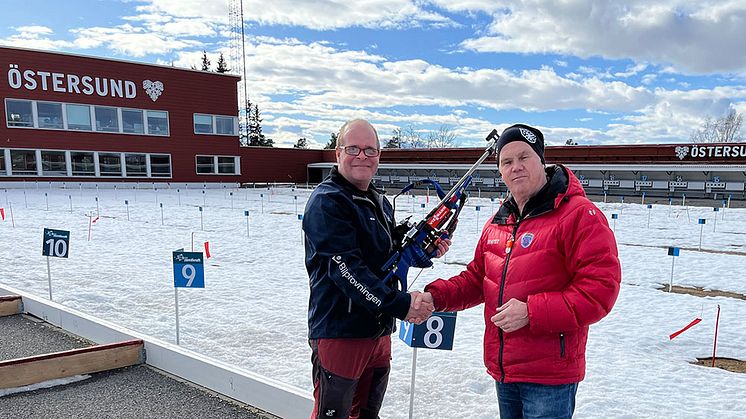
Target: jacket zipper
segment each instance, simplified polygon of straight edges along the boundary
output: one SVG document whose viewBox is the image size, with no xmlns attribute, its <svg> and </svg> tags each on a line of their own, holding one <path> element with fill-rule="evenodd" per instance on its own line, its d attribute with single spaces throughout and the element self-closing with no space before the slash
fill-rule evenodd
<svg viewBox="0 0 746 419">
<path fill-rule="evenodd" d="M 560 350 L 560 357 L 563 358 L 565 357 L 565 337 L 563 332 L 560 332 L 559 334 Z"/>
<path fill-rule="evenodd" d="M 510 238 L 506 246 L 506 259 L 504 265 L 500 286 L 498 302 L 498 307 L 503 305 L 503 296 L 508 265 L 508 263 L 512 254 L 512 248 L 515 241 L 516 234 L 521 220 L 517 220 Z M 503 330 L 499 328 L 498 329 L 500 344 L 498 359 L 501 373 L 500 383 L 504 382 L 505 376 L 503 363 L 504 337 Z"/>
</svg>

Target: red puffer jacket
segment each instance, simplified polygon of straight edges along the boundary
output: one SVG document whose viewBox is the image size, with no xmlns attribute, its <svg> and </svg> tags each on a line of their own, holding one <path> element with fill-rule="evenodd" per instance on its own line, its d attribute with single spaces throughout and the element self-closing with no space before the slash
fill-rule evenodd
<svg viewBox="0 0 746 419">
<path fill-rule="evenodd" d="M 492 220 L 486 224 L 476 249 L 474 258 L 462 273 L 447 280 L 439 279 L 428 285 L 425 290 L 432 293 L 438 311 L 462 310 L 485 302 L 484 362 L 491 376 L 504 383 L 524 382 L 554 385 L 580 382 L 585 376 L 585 350 L 589 325 L 602 319 L 611 310 L 619 292 L 621 270 L 615 238 L 603 213 L 587 199 L 578 179 L 564 166 L 549 166 L 547 170 L 548 184 L 524 206 L 524 216 L 520 217 L 513 198 L 506 200 Z M 505 333 L 490 321 L 497 308 L 512 298 L 527 302 L 529 325 L 511 333 Z M 511 240 L 515 244 L 506 252 Z"/>
</svg>

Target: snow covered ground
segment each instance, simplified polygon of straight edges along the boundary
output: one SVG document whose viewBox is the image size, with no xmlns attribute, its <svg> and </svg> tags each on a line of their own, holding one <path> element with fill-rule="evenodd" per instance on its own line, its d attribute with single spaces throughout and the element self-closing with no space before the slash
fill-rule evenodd
<svg viewBox="0 0 746 419">
<path fill-rule="evenodd" d="M 165 340 L 175 341 L 174 298 L 171 252 L 182 247 L 190 251 L 192 234 L 197 252 L 207 240 L 213 257 L 206 262 L 206 288 L 179 291 L 180 337 L 182 346 L 310 391 L 310 350 L 306 341 L 308 286 L 304 267 L 301 230 L 296 211 L 301 213 L 310 191 L 290 188 L 221 190 L 154 190 L 122 191 L 86 189 L 58 190 L 29 188 L 0 190 L 0 207 L 4 207 L 6 219 L 0 223 L 0 283 L 48 296 L 46 261 L 41 255 L 43 227 L 71 230 L 70 259 L 51 258 L 54 301 Z M 623 268 L 623 284 L 617 304 L 609 317 L 590 328 L 587 377 L 578 390 L 576 417 L 740 417 L 746 409 L 746 375 L 689 364 L 697 357 L 711 357 L 717 305 L 721 305 L 718 356 L 746 359 L 746 300 L 721 297 L 699 297 L 658 291 L 671 277 L 672 258 L 667 255 L 667 246 L 697 249 L 701 228 L 696 219 L 707 218 L 701 247 L 731 254 L 683 250 L 675 262 L 674 284 L 746 293 L 746 257 L 735 253 L 746 252 L 746 209 L 729 209 L 716 213 L 710 208 L 655 205 L 649 210 L 641 204 L 598 204 L 612 224 L 611 213 L 619 214 L 615 227 Z M 458 314 L 453 351 L 419 350 L 418 355 L 415 418 L 492 418 L 498 416 L 494 385 L 482 363 L 482 306 Z M 470 261 L 481 226 L 499 204 L 484 196 L 471 198 L 463 212 L 450 253 L 421 275 L 413 288 L 420 289 L 431 280 L 456 274 Z M 407 418 L 412 350 L 394 336 L 393 366 L 382 418 Z M 397 219 L 412 213 L 421 218 L 425 196 L 399 198 Z M 703 321 L 671 342 L 667 336 L 700 316 Z M 95 197 L 99 196 L 99 220 L 93 225 L 91 242 L 87 240 L 89 215 L 98 216 Z M 204 204 L 204 230 L 201 226 L 198 205 Z M 247 238 L 245 210 L 249 209 L 249 234 Z M 160 224 L 162 202 L 165 225 Z M 124 201 L 129 200 L 129 222 Z M 430 199 L 426 211 L 435 203 Z M 11 202 L 15 227 L 11 220 Z"/>
</svg>

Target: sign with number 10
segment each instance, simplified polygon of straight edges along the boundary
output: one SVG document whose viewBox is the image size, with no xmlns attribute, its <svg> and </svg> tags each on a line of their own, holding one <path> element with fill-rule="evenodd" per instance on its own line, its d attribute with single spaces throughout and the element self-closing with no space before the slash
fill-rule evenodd
<svg viewBox="0 0 746 419">
<path fill-rule="evenodd" d="M 47 256 L 64 258 L 68 258 L 70 231 L 58 230 L 45 228 L 43 234 L 44 243 L 43 244 L 42 255 Z"/>
<path fill-rule="evenodd" d="M 204 279 L 203 253 L 199 252 L 189 252 L 173 251 L 173 258 L 174 280 L 174 287 L 178 288 L 182 287 L 187 288 L 205 288 Z"/>
<path fill-rule="evenodd" d="M 418 325 L 404 321 L 400 321 L 400 325 L 399 338 L 409 346 L 415 348 L 423 348 L 432 349 L 451 350 L 453 346 L 454 335 L 457 312 L 434 312 L 432 316 L 422 324 Z"/>
</svg>

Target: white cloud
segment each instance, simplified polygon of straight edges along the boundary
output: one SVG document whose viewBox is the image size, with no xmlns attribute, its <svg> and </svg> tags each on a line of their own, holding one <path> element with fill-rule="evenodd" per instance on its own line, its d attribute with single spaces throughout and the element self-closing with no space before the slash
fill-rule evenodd
<svg viewBox="0 0 746 419">
<path fill-rule="evenodd" d="M 613 59 L 631 58 L 638 62 L 651 62 L 665 65 L 669 64 L 679 72 L 705 73 L 720 72 L 744 72 L 746 68 L 746 54 L 740 53 L 746 33 L 746 3 L 741 0 L 706 0 L 695 2 L 684 2 L 680 0 L 629 0 L 618 2 L 600 2 L 593 0 L 579 0 L 571 3 L 528 0 L 501 2 L 508 12 L 495 11 L 488 35 L 465 40 L 461 46 L 467 49 L 484 52 L 545 53 L 565 54 L 582 57 L 600 56 Z M 481 4 L 483 12 L 495 9 L 481 2 L 466 2 Z M 456 10 L 454 6 L 448 6 L 449 10 Z"/>
<path fill-rule="evenodd" d="M 15 28 L 17 33 L 4 39 L 0 39 L 0 44 L 15 47 L 20 47 L 44 50 L 58 50 L 72 47 L 72 43 L 62 40 L 51 39 L 55 32 L 51 28 L 44 26 L 36 26 L 20 26 Z"/>
<path fill-rule="evenodd" d="M 246 22 L 253 22 L 263 25 L 283 25 L 303 27 L 318 30 L 328 30 L 355 27 L 378 28 L 403 28 L 430 25 L 435 27 L 456 26 L 455 22 L 437 13 L 426 10 L 416 1 L 404 0 L 373 0 L 352 2 L 344 0 L 323 0 L 313 1 L 279 0 L 268 1 L 260 0 L 245 0 L 243 4 L 244 18 Z M 165 13 L 173 16 L 186 17 L 203 17 L 213 19 L 224 19 L 227 23 L 228 9 L 227 2 L 221 1 L 206 2 L 202 0 L 149 0 L 149 4 L 139 7 L 140 11 L 148 13 Z"/>
<path fill-rule="evenodd" d="M 167 54 L 173 51 L 202 46 L 202 42 L 195 40 L 183 39 L 162 33 L 151 32 L 126 24 L 115 27 L 93 27 L 70 30 L 76 37 L 73 43 L 77 48 L 86 49 L 104 47 L 112 49 L 121 54 L 137 57 L 149 55 Z"/>
</svg>

